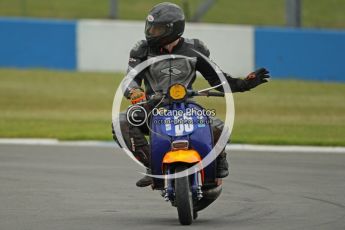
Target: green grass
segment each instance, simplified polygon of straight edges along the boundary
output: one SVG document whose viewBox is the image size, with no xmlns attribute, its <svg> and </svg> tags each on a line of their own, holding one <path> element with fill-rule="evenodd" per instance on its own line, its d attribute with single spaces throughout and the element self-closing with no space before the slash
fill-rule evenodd
<svg viewBox="0 0 345 230">
<path fill-rule="evenodd" d="M 66 140 L 77 140 L 84 139 L 111 140 L 111 113 L 113 97 L 118 84 L 123 75 L 119 74 L 60 72 L 41 70 L 22 70 L 0 69 L 0 137 L 23 137 L 56 138 Z M 291 80 L 272 80 L 272 81 L 249 92 L 235 94 L 235 123 L 232 135 L 233 142 L 238 143 L 315 145 L 322 145 L 345 146 L 345 84 L 310 82 Z M 207 98 L 200 101 L 208 108 L 215 108 L 219 117 L 224 117 L 224 100 L 220 98 Z M 197 83 L 195 88 L 201 88 L 207 85 L 200 79 Z"/>
<path fill-rule="evenodd" d="M 23 16 L 73 19 L 84 18 L 101 18 L 105 19 L 109 17 L 109 0 L 53 0 L 0 0 L 0 16 Z M 281 26 L 285 24 L 285 0 L 217 0 L 217 2 L 205 16 L 203 20 L 205 22 L 219 23 L 242 24 L 265 25 Z M 345 28 L 345 0 L 303 0 L 302 9 L 302 18 L 303 26 L 311 27 Z M 119 15 L 120 19 L 139 20 L 144 20 L 150 8 L 154 5 L 163 1 L 157 0 L 118 0 Z M 189 4 L 189 10 L 185 12 L 191 16 L 197 7 L 203 0 L 188 0 Z M 182 6 L 182 0 L 170 0 Z"/>
<path fill-rule="evenodd" d="M 285 0 L 262 0 L 258 1 L 248 0 L 243 0 L 239 1 L 233 0 L 219 0 L 215 6 L 206 14 L 204 21 L 208 22 L 221 23 L 244 24 L 262 25 L 281 26 L 285 26 Z M 302 0 L 302 26 L 307 27 L 322 27 L 341 28 L 345 28 L 345 1 L 341 0 Z"/>
<path fill-rule="evenodd" d="M 65 139 L 110 139 L 111 110 L 112 101 L 118 77 L 113 74 L 74 73 L 70 72 L 32 71 L 0 70 L 1 81 L 0 90 L 0 137 L 41 137 Z"/>
</svg>

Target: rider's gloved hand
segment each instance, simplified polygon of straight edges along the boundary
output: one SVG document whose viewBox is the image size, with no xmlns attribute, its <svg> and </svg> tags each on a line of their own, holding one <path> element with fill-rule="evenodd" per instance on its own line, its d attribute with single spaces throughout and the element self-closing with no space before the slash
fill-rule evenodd
<svg viewBox="0 0 345 230">
<path fill-rule="evenodd" d="M 260 68 L 255 71 L 249 74 L 244 80 L 245 81 L 248 88 L 250 89 L 255 87 L 263 83 L 264 83 L 268 82 L 268 78 L 270 78 L 269 73 L 269 71 L 264 68 Z"/>
<path fill-rule="evenodd" d="M 144 91 L 142 90 L 144 89 L 138 88 L 134 88 L 130 90 L 130 94 L 129 97 L 131 101 L 132 104 L 135 104 L 139 102 L 144 101 L 146 100 L 146 96 Z"/>
</svg>

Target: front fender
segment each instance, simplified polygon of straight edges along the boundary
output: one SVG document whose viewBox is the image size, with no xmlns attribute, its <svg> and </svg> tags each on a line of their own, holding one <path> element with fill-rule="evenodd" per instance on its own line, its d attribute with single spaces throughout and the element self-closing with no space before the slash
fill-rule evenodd
<svg viewBox="0 0 345 230">
<path fill-rule="evenodd" d="M 180 150 L 170 151 L 166 153 L 163 159 L 163 164 L 169 164 L 177 162 L 192 163 L 197 163 L 201 161 L 201 158 L 198 152 L 194 150 L 190 149 L 192 150 Z"/>
</svg>

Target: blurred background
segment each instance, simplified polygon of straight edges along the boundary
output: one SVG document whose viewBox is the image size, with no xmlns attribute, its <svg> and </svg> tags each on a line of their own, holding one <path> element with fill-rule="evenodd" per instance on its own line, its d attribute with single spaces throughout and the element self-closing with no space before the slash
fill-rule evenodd
<svg viewBox="0 0 345 230">
<path fill-rule="evenodd" d="M 187 19 L 190 21 L 195 18 L 197 11 L 205 8 L 205 12 L 197 21 L 213 23 L 233 24 L 286 26 L 286 6 L 295 5 L 300 8 L 301 24 L 304 27 L 331 28 L 337 28 L 341 29 L 345 27 L 345 4 L 343 0 L 259 0 L 261 1 L 249 0 L 176 0 L 170 1 L 179 5 L 184 9 Z M 0 12 L 1 16 L 20 17 L 56 18 L 65 19 L 81 19 L 85 18 L 102 19 L 116 18 L 122 20 L 145 20 L 147 12 L 155 5 L 163 1 L 151 0 L 140 1 L 138 0 L 76 0 L 72 1 L 66 0 L 0 0 Z"/>
<path fill-rule="evenodd" d="M 345 77 L 343 73 L 345 46 L 345 0 L 177 0 L 173 2 L 184 8 L 188 23 L 184 37 L 198 38 L 205 42 L 210 50 L 212 59 L 225 71 L 236 77 L 243 77 L 256 68 L 264 66 L 271 71 L 272 81 L 249 92 L 235 94 L 235 123 L 231 140 L 235 143 L 312 145 L 345 146 Z M 153 6 L 162 1 L 115 0 L 0 0 L 0 138 L 56 138 L 64 140 L 111 140 L 111 111 L 114 94 L 126 71 L 129 52 L 136 42 L 144 38 L 144 22 L 148 12 Z M 206 99 L 200 102 L 209 108 L 215 108 L 219 117 L 224 117 L 224 102 L 220 99 Z M 195 88 L 202 88 L 208 85 L 199 77 Z"/>
</svg>

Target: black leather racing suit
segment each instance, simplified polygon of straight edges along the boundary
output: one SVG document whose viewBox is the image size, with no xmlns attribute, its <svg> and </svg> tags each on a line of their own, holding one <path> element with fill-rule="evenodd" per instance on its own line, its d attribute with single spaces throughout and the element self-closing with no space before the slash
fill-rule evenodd
<svg viewBox="0 0 345 230">
<path fill-rule="evenodd" d="M 196 77 L 196 71 L 200 72 L 202 76 L 206 79 L 211 86 L 215 86 L 220 84 L 220 80 L 212 67 L 198 52 L 209 58 L 210 53 L 207 47 L 199 39 L 193 39 L 181 38 L 170 54 L 165 48 L 156 49 L 148 46 L 145 40 L 139 41 L 131 51 L 130 54 L 128 71 L 149 58 L 167 54 L 183 55 L 191 58 L 185 59 L 169 59 L 155 63 L 140 72 L 125 91 L 125 95 L 128 99 L 130 89 L 135 88 L 140 88 L 143 82 L 145 86 L 145 91 L 147 95 L 153 94 L 155 92 L 161 91 L 165 92 L 171 84 L 176 82 L 184 84 L 189 89 L 191 89 Z M 145 124 L 139 127 L 133 126 L 127 121 L 125 113 L 120 113 L 120 123 L 122 134 L 128 148 L 133 152 L 134 156 L 146 166 L 149 166 L 149 146 L 144 135 L 149 133 Z M 232 92 L 242 92 L 250 89 L 245 80 L 230 77 L 228 74 L 224 73 Z M 222 121 L 217 118 L 212 118 L 212 125 L 214 140 L 214 144 L 218 141 L 224 125 Z M 216 90 L 223 91 L 221 86 Z M 113 131 L 113 136 L 116 142 L 116 138 Z"/>
</svg>

